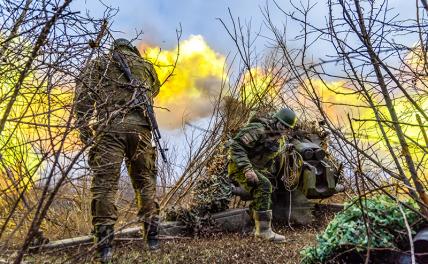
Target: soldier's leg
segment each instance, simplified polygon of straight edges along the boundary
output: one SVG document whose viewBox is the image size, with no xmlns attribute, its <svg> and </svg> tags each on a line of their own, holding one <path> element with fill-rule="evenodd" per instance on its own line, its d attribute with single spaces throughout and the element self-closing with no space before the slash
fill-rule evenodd
<svg viewBox="0 0 428 264">
<path fill-rule="evenodd" d="M 124 147 L 117 135 L 111 133 L 102 135 L 99 137 L 96 143 L 91 149 L 89 155 L 89 164 L 93 172 L 93 177 L 91 189 L 92 195 L 91 209 L 92 213 L 92 222 L 94 227 L 94 231 L 96 247 L 96 260 L 102 263 L 110 263 L 112 256 L 112 243 L 114 236 L 114 225 L 117 218 L 117 209 L 114 203 L 119 177 L 121 165 L 124 154 Z"/>
<path fill-rule="evenodd" d="M 274 232 L 271 227 L 272 219 L 272 202 L 271 198 L 272 190 L 272 185 L 269 179 L 260 172 L 256 171 L 259 181 L 259 187 L 256 189 L 254 194 L 253 217 L 255 224 L 255 236 L 263 239 L 277 243 L 281 243 L 285 242 L 285 237 L 281 235 Z"/>
<path fill-rule="evenodd" d="M 270 210 L 272 205 L 271 199 L 272 187 L 271 183 L 268 178 L 261 173 L 257 171 L 255 171 L 257 175 L 259 180 L 258 184 L 254 185 L 248 183 L 246 177 L 242 171 L 238 171 L 232 176 L 239 184 L 244 190 L 252 194 L 253 199 L 250 205 L 250 211 L 261 211 Z"/>
<path fill-rule="evenodd" d="M 89 164 L 93 172 L 93 176 L 91 189 L 92 195 L 91 209 L 92 215 L 92 222 L 94 226 L 101 225 L 113 225 L 117 219 L 117 209 L 114 203 L 115 197 L 118 187 L 118 182 L 120 174 L 121 165 L 124 155 L 124 145 L 119 136 L 112 133 L 107 133 L 100 136 L 100 137 L 90 151 L 89 156 Z"/>
<path fill-rule="evenodd" d="M 134 142 L 139 142 L 131 147 L 128 159 L 129 170 L 136 196 L 137 203 L 139 211 L 138 215 L 141 221 L 143 222 L 144 232 L 150 250 L 155 250 L 159 248 L 159 242 L 157 237 L 158 231 L 159 215 L 159 206 L 156 197 L 156 178 L 157 174 L 156 163 L 156 150 L 151 145 L 151 132 L 148 128 L 144 128 L 137 134 Z"/>
<path fill-rule="evenodd" d="M 271 227 L 272 215 L 271 207 L 272 207 L 271 195 L 272 191 L 272 186 L 268 178 L 258 171 L 255 171 L 257 175 L 259 182 L 254 186 L 248 183 L 243 172 L 237 173 L 234 178 L 246 191 L 250 191 L 254 199 L 250 205 L 250 211 L 252 214 L 255 226 L 254 235 L 263 239 L 279 243 L 285 242 L 285 237 L 276 233 L 272 231 Z"/>
<path fill-rule="evenodd" d="M 156 160 L 156 149 L 151 146 L 151 129 L 144 127 L 134 135 L 130 135 L 133 139 L 129 140 L 134 142 L 134 144 L 129 146 L 129 151 L 127 154 L 127 163 L 134 190 L 135 191 L 138 209 L 138 216 L 141 218 L 149 217 L 153 215 L 158 215 L 159 211 L 159 206 L 156 197 L 156 179 L 157 175 Z"/>
</svg>

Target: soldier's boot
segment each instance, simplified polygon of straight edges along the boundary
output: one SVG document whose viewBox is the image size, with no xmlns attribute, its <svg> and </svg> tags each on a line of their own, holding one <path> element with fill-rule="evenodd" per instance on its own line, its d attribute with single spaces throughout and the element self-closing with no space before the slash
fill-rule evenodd
<svg viewBox="0 0 428 264">
<path fill-rule="evenodd" d="M 105 264 L 106 263 L 112 263 L 113 249 L 112 244 L 114 237 L 114 230 L 113 225 L 99 225 L 95 226 L 95 236 L 96 250 L 95 261 L 99 263 Z"/>
<path fill-rule="evenodd" d="M 272 219 L 272 210 L 268 210 L 266 211 L 254 211 L 255 231 L 255 236 L 275 243 L 285 243 L 285 237 L 272 231 L 271 225 Z"/>
<path fill-rule="evenodd" d="M 144 221 L 144 227 L 146 238 L 147 243 L 149 250 L 154 251 L 154 250 L 158 250 L 160 247 L 160 243 L 158 237 L 158 232 L 159 218 L 156 216 L 154 216 L 149 219 L 150 220 Z"/>
</svg>

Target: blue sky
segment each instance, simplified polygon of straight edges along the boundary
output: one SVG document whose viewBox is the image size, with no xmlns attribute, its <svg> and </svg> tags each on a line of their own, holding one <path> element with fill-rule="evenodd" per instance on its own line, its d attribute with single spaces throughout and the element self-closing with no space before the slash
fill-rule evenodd
<svg viewBox="0 0 428 264">
<path fill-rule="evenodd" d="M 186 39 L 191 35 L 202 35 L 211 47 L 218 52 L 225 55 L 234 51 L 233 43 L 227 35 L 225 30 L 217 18 L 222 18 L 229 23 L 228 7 L 230 9 L 234 17 L 239 17 L 242 21 L 251 22 L 253 34 L 261 28 L 261 35 L 270 35 L 267 29 L 263 25 L 263 17 L 259 9 L 269 4 L 271 17 L 275 24 L 279 26 L 285 22 L 285 16 L 276 8 L 273 0 L 143 0 L 102 0 L 103 4 L 119 9 L 113 21 L 113 29 L 121 32 L 116 33 L 116 37 L 130 37 L 135 36 L 135 31 L 141 29 L 144 33 L 142 40 L 166 49 L 173 48 L 176 44 L 176 35 L 175 31 L 181 22 L 183 34 L 182 39 Z M 73 8 L 82 12 L 89 11 L 92 16 L 101 16 L 104 8 L 99 0 L 75 0 L 72 4 Z M 395 8 L 395 12 L 411 18 L 415 13 L 415 2 L 406 0 L 389 0 L 389 6 Z M 325 24 L 325 17 L 327 13 L 326 0 L 310 1 L 310 3 L 317 3 L 310 16 L 311 22 L 321 25 Z M 301 1 L 292 0 L 291 1 L 277 0 L 276 2 L 286 11 L 292 10 L 292 4 L 299 6 Z M 297 35 L 300 28 L 287 21 L 287 33 L 289 37 Z M 262 50 L 267 40 L 260 38 L 257 43 L 257 48 Z M 307 4 L 307 0 L 302 1 Z M 319 50 L 324 50 L 321 46 Z"/>
<path fill-rule="evenodd" d="M 225 30 L 217 18 L 221 18 L 228 21 L 228 9 L 229 7 L 234 17 L 240 17 L 242 21 L 251 22 L 255 33 L 263 23 L 263 17 L 260 12 L 260 7 L 264 7 L 269 1 L 273 11 L 272 14 L 273 20 L 279 23 L 284 20 L 284 16 L 274 8 L 272 1 L 246 0 L 184 0 L 180 1 L 154 0 L 107 0 L 102 3 L 115 8 L 119 8 L 119 11 L 114 20 L 113 24 L 113 28 L 123 32 L 123 34 L 118 33 L 116 37 L 127 37 L 134 36 L 135 29 L 144 31 L 143 40 L 148 41 L 164 48 L 170 48 L 176 45 L 176 36 L 175 31 L 181 22 L 183 33 L 183 39 L 187 39 L 189 35 L 202 35 L 210 45 L 217 51 L 223 54 L 229 53 L 233 48 L 233 44 L 226 34 Z M 99 1 L 78 0 L 73 3 L 74 8 L 82 11 L 87 10 L 94 16 L 98 16 L 102 14 L 103 8 Z M 290 3 L 287 1 L 278 1 L 286 9 L 290 9 Z M 321 15 L 318 19 L 322 19 Z M 262 48 L 262 40 L 260 44 Z"/>
</svg>

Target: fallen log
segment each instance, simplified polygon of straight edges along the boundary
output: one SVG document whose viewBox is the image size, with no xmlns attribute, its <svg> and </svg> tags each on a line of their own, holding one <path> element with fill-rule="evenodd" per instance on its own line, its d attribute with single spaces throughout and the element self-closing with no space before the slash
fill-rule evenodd
<svg viewBox="0 0 428 264">
<path fill-rule="evenodd" d="M 327 204 L 317 203 L 315 206 L 314 210 L 317 211 L 322 211 L 327 210 L 336 213 L 342 211 L 344 208 L 344 204 L 335 203 L 331 203 Z"/>
<path fill-rule="evenodd" d="M 35 251 L 56 249 L 63 248 L 71 247 L 75 246 L 88 245 L 93 243 L 93 235 L 86 235 L 84 236 L 64 239 L 50 242 L 46 244 L 38 245 L 30 247 L 30 251 Z M 186 227 L 180 222 L 165 222 L 160 225 L 159 235 L 163 236 L 167 236 L 176 235 L 184 232 Z M 141 227 L 131 227 L 115 232 L 115 240 L 120 240 L 124 238 L 130 238 L 141 237 Z"/>
</svg>

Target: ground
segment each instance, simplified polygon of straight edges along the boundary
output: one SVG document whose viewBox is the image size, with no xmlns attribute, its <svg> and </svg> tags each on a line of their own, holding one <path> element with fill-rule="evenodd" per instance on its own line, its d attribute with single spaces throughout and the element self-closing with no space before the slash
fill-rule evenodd
<svg viewBox="0 0 428 264">
<path fill-rule="evenodd" d="M 300 252 L 305 246 L 314 244 L 316 236 L 322 231 L 332 217 L 331 212 L 316 216 L 317 221 L 313 224 L 309 226 L 292 227 L 284 226 L 275 226 L 275 230 L 287 237 L 287 243 L 283 244 L 264 243 L 260 240 L 256 239 L 249 235 L 217 233 L 200 237 L 182 238 L 163 240 L 161 250 L 154 252 L 148 252 L 142 241 L 121 241 L 115 246 L 114 259 L 114 263 L 126 264 L 137 263 L 184 263 L 188 264 L 197 263 L 270 263 L 299 263 L 300 259 Z M 56 252 L 48 252 L 31 255 L 26 258 L 26 263 L 90 263 L 91 253 L 87 253 L 89 247 L 78 249 L 60 250 Z"/>
<path fill-rule="evenodd" d="M 142 241 L 136 241 L 122 242 L 115 246 L 114 263 L 128 264 L 135 263 L 184 263 L 188 264 L 193 263 L 299 263 L 299 251 L 306 245 L 314 243 L 316 234 L 319 230 L 313 227 L 300 227 L 293 230 L 289 228 L 283 227 L 278 229 L 280 233 L 286 235 L 288 242 L 285 244 L 262 243 L 262 241 L 247 235 L 233 234 L 215 234 L 205 237 L 185 239 L 164 240 L 161 249 L 155 252 L 148 252 Z M 30 256 L 26 259 L 27 263 L 62 263 L 66 262 L 75 263 L 90 263 L 90 253 L 86 254 L 88 248 L 78 250 L 69 249 L 65 254 L 64 251 L 39 254 Z M 73 258 L 73 255 L 84 255 L 79 259 Z"/>
</svg>

